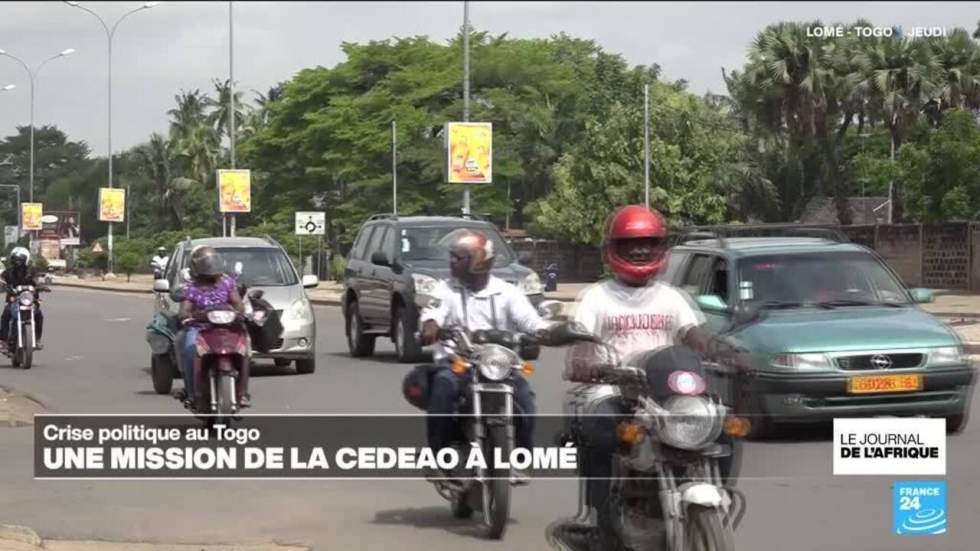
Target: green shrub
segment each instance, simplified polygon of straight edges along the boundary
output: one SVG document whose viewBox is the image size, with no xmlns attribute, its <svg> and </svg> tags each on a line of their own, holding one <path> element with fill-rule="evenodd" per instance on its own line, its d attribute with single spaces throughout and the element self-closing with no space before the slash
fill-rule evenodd
<svg viewBox="0 0 980 551">
<path fill-rule="evenodd" d="M 32 255 L 34 268 L 40 273 L 47 273 L 49 269 L 49 264 L 47 260 L 42 255 L 38 254 L 39 255 Z"/>
<path fill-rule="evenodd" d="M 119 254 L 115 257 L 115 268 L 127 275 L 127 281 L 131 281 L 131 276 L 140 264 L 140 257 L 134 251 L 127 250 Z"/>
<path fill-rule="evenodd" d="M 336 254 L 332 260 L 330 266 L 330 272 L 329 277 L 337 282 L 341 282 L 344 280 L 347 261 L 342 255 Z"/>
</svg>

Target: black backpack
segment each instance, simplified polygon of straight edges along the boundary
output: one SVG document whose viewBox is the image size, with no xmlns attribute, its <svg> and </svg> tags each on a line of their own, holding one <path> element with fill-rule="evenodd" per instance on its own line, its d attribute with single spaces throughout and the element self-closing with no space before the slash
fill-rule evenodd
<svg viewBox="0 0 980 551">
<path fill-rule="evenodd" d="M 428 411 L 431 383 L 434 375 L 439 369 L 438 365 L 424 364 L 417 366 L 407 373 L 403 380 L 402 389 L 403 395 L 408 402 L 414 406 L 424 411 Z"/>
</svg>

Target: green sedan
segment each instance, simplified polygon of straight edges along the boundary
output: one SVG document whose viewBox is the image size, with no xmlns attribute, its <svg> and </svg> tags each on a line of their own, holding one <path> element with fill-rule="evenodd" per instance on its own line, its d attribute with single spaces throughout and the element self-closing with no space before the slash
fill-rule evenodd
<svg viewBox="0 0 980 551">
<path fill-rule="evenodd" d="M 731 326 L 736 305 L 764 311 L 764 317 L 731 333 L 731 339 L 751 354 L 755 374 L 744 381 L 740 403 L 752 421 L 753 435 L 768 433 L 776 424 L 824 421 L 839 417 L 891 415 L 946 417 L 948 431 L 958 432 L 964 427 L 975 373 L 956 332 L 917 305 L 933 301 L 930 290 L 909 288 L 875 252 L 861 245 L 818 238 L 748 237 L 689 241 L 671 249 L 662 279 L 688 292 L 705 314 L 709 330 L 722 331 Z"/>
</svg>

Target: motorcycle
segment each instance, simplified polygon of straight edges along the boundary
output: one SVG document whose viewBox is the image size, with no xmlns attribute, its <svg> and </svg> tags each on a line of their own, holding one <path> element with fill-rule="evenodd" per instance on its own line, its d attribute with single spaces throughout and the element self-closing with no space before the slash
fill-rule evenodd
<svg viewBox="0 0 980 551">
<path fill-rule="evenodd" d="M 454 372 L 469 378 L 459 411 L 457 437 L 449 444 L 464 458 L 472 447 L 480 447 L 485 457 L 494 457 L 494 449 L 499 450 L 499 457 L 508 457 L 514 448 L 515 438 L 514 380 L 519 373 L 529 377 L 533 372 L 533 366 L 522 359 L 521 348 L 540 345 L 561 346 L 583 337 L 571 329 L 554 331 L 544 340 L 523 333 L 500 330 L 485 330 L 469 331 L 461 327 L 440 329 L 439 339 Z M 475 511 L 481 511 L 484 536 L 490 539 L 499 539 L 503 537 L 509 517 L 512 486 L 520 484 L 510 467 L 504 469 L 475 467 L 469 470 L 459 466 L 448 479 L 430 479 L 440 496 L 450 502 L 452 514 L 457 518 L 470 518 Z M 548 315 L 556 301 L 538 307 L 542 314 Z"/>
<path fill-rule="evenodd" d="M 565 398 L 566 431 L 558 440 L 575 443 L 581 451 L 589 438 L 588 417 L 598 415 L 603 401 L 620 400 L 628 414 L 621 417 L 615 433 L 619 446 L 613 454 L 609 492 L 604 511 L 593 510 L 588 504 L 588 481 L 581 473 L 578 511 L 574 517 L 557 521 L 547 528 L 547 539 L 553 548 L 567 551 L 579 547 L 570 545 L 568 535 L 578 531 L 577 541 L 586 541 L 585 547 L 606 550 L 665 549 L 669 551 L 734 551 L 734 532 L 745 513 L 746 497 L 722 476 L 721 461 L 733 461 L 735 438 L 745 437 L 751 428 L 747 420 L 732 414 L 726 403 L 733 399 L 734 387 L 717 383 L 724 377 L 709 379 L 707 370 L 695 353 L 681 346 L 643 353 L 620 362 L 610 347 L 599 344 L 594 358 L 602 358 L 602 365 L 591 369 L 588 381 L 570 388 Z M 748 323 L 757 312 L 736 315 L 737 324 Z"/>
<path fill-rule="evenodd" d="M 31 369 L 33 362 L 33 355 L 36 348 L 35 318 L 34 314 L 37 306 L 36 293 L 51 292 L 50 288 L 45 285 L 24 285 L 16 286 L 11 290 L 4 286 L 4 292 L 9 292 L 16 296 L 14 301 L 5 307 L 12 308 L 12 313 L 9 334 L 4 336 L 7 340 L 8 346 L 3 352 L 12 359 L 13 366 L 25 369 Z"/>
</svg>

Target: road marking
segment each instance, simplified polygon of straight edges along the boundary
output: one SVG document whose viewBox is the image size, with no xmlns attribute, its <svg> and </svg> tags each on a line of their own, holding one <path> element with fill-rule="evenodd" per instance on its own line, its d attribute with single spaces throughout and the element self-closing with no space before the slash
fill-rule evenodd
<svg viewBox="0 0 980 551">
<path fill-rule="evenodd" d="M 111 318 L 105 319 L 105 321 L 110 322 L 124 322 L 131 321 L 131 318 L 126 317 L 122 317 L 120 318 Z"/>
</svg>

